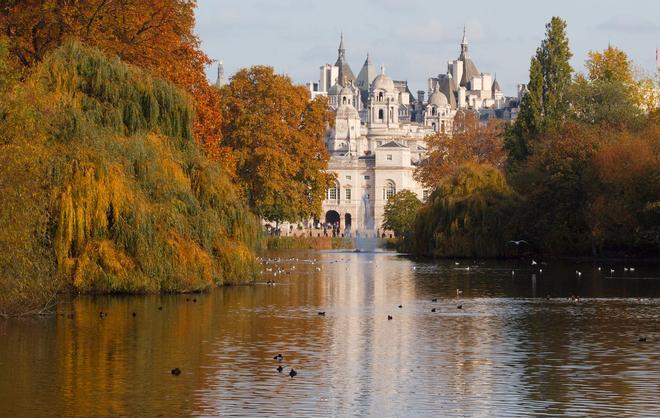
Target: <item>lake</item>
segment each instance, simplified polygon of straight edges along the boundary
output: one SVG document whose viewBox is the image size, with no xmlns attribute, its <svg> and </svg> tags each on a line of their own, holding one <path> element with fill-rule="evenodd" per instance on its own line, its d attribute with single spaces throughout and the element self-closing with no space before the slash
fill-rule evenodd
<svg viewBox="0 0 660 418">
<path fill-rule="evenodd" d="M 207 294 L 116 297 L 79 297 L 58 305 L 57 315 L 39 318 L 0 320 L 0 416 L 281 416 L 488 416 L 545 415 L 570 416 L 660 416 L 660 266 L 640 263 L 584 263 L 548 260 L 493 262 L 415 261 L 390 252 L 357 253 L 346 251 L 287 251 L 267 254 L 259 285 L 221 288 Z M 273 357 L 280 352 L 284 357 L 280 364 Z M 291 379 L 288 373 L 292 367 L 299 373 Z M 182 371 L 177 377 L 170 372 L 175 367 Z"/>
</svg>

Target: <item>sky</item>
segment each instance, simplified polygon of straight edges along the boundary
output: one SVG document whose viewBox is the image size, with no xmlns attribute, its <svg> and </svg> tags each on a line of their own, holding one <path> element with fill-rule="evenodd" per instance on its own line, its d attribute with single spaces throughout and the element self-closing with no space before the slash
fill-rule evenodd
<svg viewBox="0 0 660 418">
<path fill-rule="evenodd" d="M 289 75 L 296 84 L 319 80 L 319 66 L 336 61 L 340 35 L 343 31 L 347 58 L 355 75 L 360 71 L 368 52 L 377 70 L 383 64 L 387 74 L 397 80 L 408 80 L 411 91 L 426 90 L 428 78 L 447 71 L 447 61 L 458 58 L 463 26 L 467 29 L 470 55 L 480 72 L 495 74 L 506 95 L 516 95 L 516 84 L 528 82 L 529 60 L 544 37 L 546 23 L 555 15 L 567 21 L 567 31 L 573 55 L 572 64 L 577 71 L 583 71 L 588 50 L 602 50 L 610 44 L 624 50 L 642 73 L 652 74 L 655 70 L 656 48 L 660 46 L 660 0 L 522 0 L 492 1 L 472 0 L 468 2 L 437 0 L 198 0 L 196 31 L 202 42 L 202 48 L 211 58 L 224 62 L 226 76 L 229 77 L 239 69 L 258 64 L 273 66 L 277 72 Z M 212 66 L 206 73 L 215 82 L 217 68 Z"/>
</svg>

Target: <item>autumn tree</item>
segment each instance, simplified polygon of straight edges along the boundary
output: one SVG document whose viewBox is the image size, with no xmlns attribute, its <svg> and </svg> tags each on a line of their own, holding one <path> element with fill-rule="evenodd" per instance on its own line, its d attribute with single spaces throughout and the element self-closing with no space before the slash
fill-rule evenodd
<svg viewBox="0 0 660 418">
<path fill-rule="evenodd" d="M 422 183 L 425 188 L 434 189 L 444 177 L 451 174 L 458 167 L 466 162 L 485 163 L 501 168 L 505 160 L 505 152 L 503 146 L 501 123 L 493 119 L 484 124 L 479 121 L 478 114 L 468 111 L 459 111 L 455 117 L 451 135 L 441 133 L 437 133 L 426 138 L 428 153 L 427 157 L 416 170 L 414 174 L 416 179 Z"/>
<path fill-rule="evenodd" d="M 30 70 L 26 79 L 7 91 L 1 91 L 0 168 L 0 230 L 0 316 L 37 312 L 48 306 L 59 286 L 79 292 L 171 292 L 204 290 L 221 283 L 237 283 L 251 280 L 256 272 L 255 250 L 259 247 L 261 230 L 259 219 L 251 213 L 230 177 L 192 141 L 193 110 L 188 96 L 170 82 L 151 77 L 149 73 L 76 42 L 67 42 Z"/>
<path fill-rule="evenodd" d="M 615 81 L 630 86 L 635 84 L 632 68 L 632 63 L 625 52 L 611 45 L 603 51 L 589 51 L 587 60 L 585 64 L 588 79 L 594 82 L 598 81 L 609 82 Z"/>
<path fill-rule="evenodd" d="M 660 248 L 660 123 L 651 121 L 648 127 L 638 132 L 618 132 L 596 151 L 591 162 L 592 176 L 589 180 L 588 187 L 590 195 L 586 216 L 591 232 L 596 252 L 610 251 L 627 252 L 657 252 Z"/>
<path fill-rule="evenodd" d="M 304 87 L 294 85 L 287 76 L 275 74 L 271 67 L 256 66 L 249 69 L 243 69 L 234 75 L 230 83 L 221 89 L 222 128 L 223 142 L 234 152 L 237 164 L 237 173 L 244 187 L 250 205 L 257 214 L 271 221 L 296 221 L 319 214 L 323 196 L 331 178 L 325 171 L 329 157 L 324 142 L 326 129 L 331 119 L 325 97 L 309 101 L 309 94 Z"/>
<path fill-rule="evenodd" d="M 598 127 L 569 122 L 561 130 L 548 133 L 537 145 L 535 151 L 511 178 L 512 184 L 523 200 L 519 208 L 518 222 L 526 234 L 524 238 L 543 251 L 551 253 L 571 252 L 585 254 L 590 249 L 589 228 L 584 214 L 589 202 L 589 168 L 594 154 L 602 142 L 603 131 Z"/>
<path fill-rule="evenodd" d="M 200 43 L 194 32 L 196 0 L 74 0 L 70 1 L 48 0 L 7 0 L 0 3 L 0 31 L 9 37 L 9 49 L 15 61 L 26 70 L 43 61 L 47 54 L 70 39 L 76 39 L 88 45 L 96 47 L 109 56 L 115 56 L 124 61 L 146 69 L 156 76 L 168 80 L 185 89 L 194 99 L 196 116 L 194 128 L 196 138 L 218 156 L 222 151 L 219 144 L 219 92 L 207 82 L 204 70 L 211 61 L 200 48 Z"/>
<path fill-rule="evenodd" d="M 571 114 L 577 121 L 590 124 L 607 124 L 615 128 L 639 125 L 642 121 L 642 104 L 644 100 L 640 84 L 635 79 L 632 68 L 632 64 L 624 52 L 614 47 L 610 46 L 602 52 L 591 51 L 585 64 L 587 71 L 587 75 L 578 75 L 570 91 Z"/>
<path fill-rule="evenodd" d="M 409 237 L 414 230 L 414 224 L 417 211 L 422 205 L 422 203 L 414 192 L 407 190 L 401 190 L 387 200 L 384 210 L 384 220 L 383 227 L 394 232 L 397 237 Z"/>
</svg>

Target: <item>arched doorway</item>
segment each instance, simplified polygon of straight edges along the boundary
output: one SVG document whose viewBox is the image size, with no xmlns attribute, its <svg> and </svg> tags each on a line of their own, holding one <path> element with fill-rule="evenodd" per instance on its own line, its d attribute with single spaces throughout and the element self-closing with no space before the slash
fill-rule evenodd
<svg viewBox="0 0 660 418">
<path fill-rule="evenodd" d="M 352 216 L 350 213 L 346 213 L 345 216 L 345 229 L 347 230 L 351 230 L 352 224 Z"/>
<path fill-rule="evenodd" d="M 333 210 L 331 210 L 326 213 L 325 218 L 325 223 L 334 226 L 338 226 L 340 222 L 340 217 L 339 213 Z"/>
<path fill-rule="evenodd" d="M 333 210 L 329 210 L 331 211 L 326 212 L 325 219 L 324 236 L 327 236 L 330 231 L 333 237 L 338 236 L 340 228 L 340 221 L 341 219 L 339 213 Z"/>
</svg>

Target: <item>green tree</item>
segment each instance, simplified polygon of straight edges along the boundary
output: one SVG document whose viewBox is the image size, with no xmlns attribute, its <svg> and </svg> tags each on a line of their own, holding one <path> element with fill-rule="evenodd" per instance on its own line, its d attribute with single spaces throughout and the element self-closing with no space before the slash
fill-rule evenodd
<svg viewBox="0 0 660 418">
<path fill-rule="evenodd" d="M 237 171 L 251 207 L 259 216 L 272 221 L 297 221 L 319 214 L 324 194 L 333 177 L 325 172 L 329 158 L 324 141 L 326 129 L 332 119 L 325 98 L 320 97 L 311 101 L 305 87 L 293 85 L 287 76 L 275 74 L 271 67 L 256 66 L 249 69 L 242 69 L 232 77 L 232 81 L 221 89 L 222 107 L 222 132 L 224 144 L 232 149 L 236 157 Z"/>
<path fill-rule="evenodd" d="M 532 57 L 530 65 L 530 81 L 527 85 L 527 89 L 521 101 L 520 107 L 520 111 L 515 123 L 509 128 L 505 134 L 505 148 L 507 152 L 510 165 L 526 160 L 531 152 L 529 142 L 530 138 L 534 138 L 542 131 L 542 110 L 543 78 L 541 66 L 539 61 L 536 57 Z"/>
<path fill-rule="evenodd" d="M 570 115 L 577 121 L 581 123 L 598 125 L 607 124 L 614 128 L 633 127 L 639 126 L 643 121 L 643 114 L 639 104 L 640 98 L 635 92 L 633 87 L 618 81 L 601 79 L 597 80 L 588 80 L 582 76 L 578 76 L 570 91 L 571 109 Z"/>
<path fill-rule="evenodd" d="M 530 81 L 527 87 L 527 91 L 521 102 L 519 115 L 514 125 L 508 130 L 505 141 L 506 148 L 509 153 L 509 168 L 512 169 L 533 153 L 533 144 L 546 130 L 559 128 L 568 115 L 569 105 L 568 91 L 571 85 L 572 68 L 569 62 L 572 56 L 566 34 L 566 22 L 558 17 L 553 17 L 546 27 L 546 35 L 530 64 Z"/>
<path fill-rule="evenodd" d="M 546 37 L 537 51 L 537 55 L 543 74 L 543 84 L 542 111 L 544 123 L 544 128 L 558 127 L 566 118 L 569 107 L 569 103 L 567 93 L 572 81 L 572 74 L 573 70 L 569 62 L 572 57 L 566 32 L 566 22 L 558 17 L 553 17 L 546 27 Z"/>
<path fill-rule="evenodd" d="M 402 190 L 397 193 L 388 199 L 384 211 L 384 218 L 383 227 L 393 231 L 397 237 L 409 237 L 414 230 L 415 217 L 418 209 L 422 206 L 422 202 L 420 201 L 415 193 L 409 190 Z"/>
<path fill-rule="evenodd" d="M 502 172 L 489 164 L 467 163 L 457 169 L 453 175 L 446 177 L 440 185 L 432 194 L 428 202 L 418 212 L 415 222 L 414 246 L 416 253 L 441 257 L 495 257 L 505 255 L 508 224 L 512 218 L 512 210 L 513 194 Z"/>
</svg>

